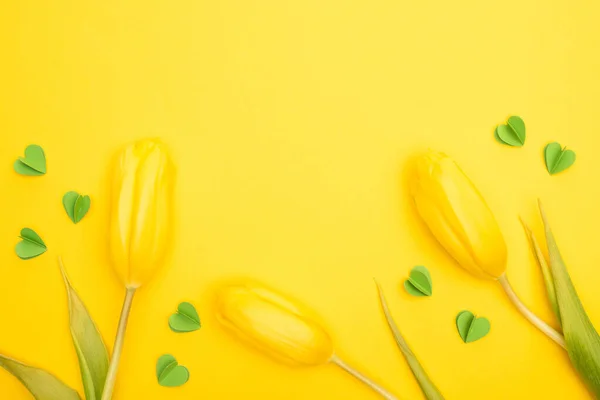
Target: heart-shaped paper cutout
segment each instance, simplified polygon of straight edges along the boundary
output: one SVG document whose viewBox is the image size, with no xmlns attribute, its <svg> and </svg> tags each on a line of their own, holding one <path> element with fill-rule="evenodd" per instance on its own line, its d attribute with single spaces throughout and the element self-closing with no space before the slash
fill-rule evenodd
<svg viewBox="0 0 600 400">
<path fill-rule="evenodd" d="M 564 148 L 557 142 L 553 142 L 548 144 L 545 148 L 544 153 L 546 166 L 549 173 L 553 175 L 563 171 L 573 165 L 576 159 L 576 154 L 571 150 Z"/>
<path fill-rule="evenodd" d="M 43 149 L 38 145 L 29 145 L 25 150 L 24 157 L 20 157 L 15 162 L 13 166 L 15 171 L 21 175 L 36 176 L 42 175 L 46 173 L 46 158 Z"/>
<path fill-rule="evenodd" d="M 201 325 L 200 319 L 198 314 L 195 308 L 190 302 L 184 302 L 179 304 L 178 308 L 176 313 L 172 314 L 169 319 L 169 325 L 172 330 L 179 333 L 190 332 L 200 329 Z"/>
<path fill-rule="evenodd" d="M 91 200 L 89 196 L 85 195 L 85 196 L 73 191 L 71 191 L 66 193 L 63 197 L 63 205 L 66 212 L 70 219 L 76 224 L 86 215 L 89 209 L 91 204 Z"/>
<path fill-rule="evenodd" d="M 176 387 L 184 385 L 189 379 L 190 374 L 187 368 L 178 364 L 177 360 L 171 355 L 167 354 L 160 357 L 157 362 L 156 369 L 157 380 L 160 385 L 166 387 Z"/>
<path fill-rule="evenodd" d="M 520 147 L 524 145 L 526 137 L 526 130 L 524 122 L 520 117 L 516 116 L 509 117 L 506 125 L 501 124 L 497 128 L 495 133 L 498 140 L 505 144 L 516 147 Z"/>
<path fill-rule="evenodd" d="M 460 336 L 465 343 L 473 342 L 482 338 L 488 334 L 491 328 L 489 320 L 483 317 L 476 317 L 472 312 L 464 310 L 457 315 L 456 322 L 457 328 Z"/>
<path fill-rule="evenodd" d="M 28 260 L 38 256 L 42 254 L 47 251 L 47 247 L 41 238 L 36 232 L 29 228 L 23 228 L 20 233 L 20 238 L 22 239 L 15 247 L 15 251 L 18 257 L 24 260 Z"/>
<path fill-rule="evenodd" d="M 417 297 L 422 296 L 432 296 L 432 282 L 431 277 L 428 270 L 423 266 L 417 266 L 412 269 L 410 274 L 409 279 L 404 282 L 404 286 L 407 292 L 412 295 Z"/>
</svg>

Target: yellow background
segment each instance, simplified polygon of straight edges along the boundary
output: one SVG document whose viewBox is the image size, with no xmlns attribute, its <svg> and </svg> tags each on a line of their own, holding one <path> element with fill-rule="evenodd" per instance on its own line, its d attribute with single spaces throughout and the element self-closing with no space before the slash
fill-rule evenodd
<svg viewBox="0 0 600 400">
<path fill-rule="evenodd" d="M 523 301 L 555 325 L 544 298 L 543 285 L 517 217 L 521 215 L 539 231 L 535 200 L 543 198 L 571 274 L 592 320 L 600 326 L 598 230 L 600 197 L 597 120 L 600 91 L 600 5 L 595 1 L 371 0 L 133 1 L 4 0 L 0 8 L 0 188 L 0 352 L 45 368 L 81 391 L 76 358 L 68 332 L 66 297 L 55 257 L 63 254 L 69 274 L 111 348 L 124 291 L 106 261 L 106 173 L 110 158 L 121 146 L 139 137 L 158 136 L 170 145 L 178 167 L 177 226 L 172 258 L 156 279 L 137 293 L 114 399 L 377 399 L 375 395 L 332 365 L 298 371 L 279 365 L 222 334 L 211 315 L 209 288 L 222 278 L 251 276 L 301 300 L 321 315 L 334 337 L 340 355 L 404 399 L 420 398 L 420 392 L 380 315 L 372 276 L 382 281 L 398 324 L 423 364 L 448 399 L 589 398 L 563 351 L 530 325 L 513 308 L 497 283 L 477 281 L 456 267 L 417 220 L 405 184 L 405 166 L 410 157 L 428 148 L 445 151 L 458 161 L 482 191 L 499 220 L 510 249 L 508 275 Z M 155 383 L 155 360 L 163 353 L 173 353 L 191 372 L 191 380 L 182 388 L 166 389 Z M 455 315 L 465 308 L 491 319 L 492 331 L 485 339 L 465 346 L 453 326 Z M 49 168 L 46 176 L 31 179 L 14 174 L 12 164 L 30 142 L 45 147 Z M 564 173 L 550 178 L 544 167 L 541 150 L 548 141 L 557 141 L 577 151 L 577 164 Z M 493 128 L 512 114 L 523 116 L 529 135 L 524 149 L 504 147 L 493 140 Z M 199 332 L 179 335 L 168 330 L 167 319 L 183 299 L 195 303 L 205 324 Z M 429 266 L 434 282 L 434 296 L 427 299 L 410 298 L 399 286 L 416 264 Z M 49 252 L 26 263 L 13 254 L 20 228 L 33 227 L 47 243 Z M 92 195 L 92 210 L 80 224 L 73 226 L 62 208 L 61 197 L 69 189 Z M 8 374 L 0 370 L 0 398 L 29 399 L 28 393 Z"/>
</svg>

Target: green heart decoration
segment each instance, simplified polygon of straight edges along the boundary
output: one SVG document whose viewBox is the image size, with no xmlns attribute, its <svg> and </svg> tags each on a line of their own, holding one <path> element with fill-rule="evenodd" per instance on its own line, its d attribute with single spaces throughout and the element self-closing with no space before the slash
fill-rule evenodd
<svg viewBox="0 0 600 400">
<path fill-rule="evenodd" d="M 15 171 L 19 174 L 29 176 L 38 176 L 46 174 L 46 158 L 43 149 L 38 145 L 29 145 L 25 150 L 24 157 L 19 157 L 15 162 L 13 166 Z"/>
<path fill-rule="evenodd" d="M 171 355 L 167 354 L 160 357 L 157 362 L 156 369 L 157 380 L 160 385 L 166 387 L 176 387 L 184 385 L 189 379 L 190 374 L 187 368 L 178 364 L 177 360 Z"/>
<path fill-rule="evenodd" d="M 23 228 L 20 233 L 20 237 L 22 240 L 16 245 L 15 250 L 18 257 L 24 260 L 28 260 L 36 257 L 42 254 L 47 251 L 47 247 L 41 238 L 36 232 L 29 228 Z"/>
<path fill-rule="evenodd" d="M 68 191 L 63 197 L 63 205 L 66 212 L 70 219 L 76 224 L 86 215 L 89 209 L 91 204 L 91 200 L 89 196 L 80 194 L 74 191 Z"/>
<path fill-rule="evenodd" d="M 489 320 L 483 317 L 476 317 L 471 311 L 462 311 L 457 315 L 456 322 L 457 328 L 460 336 L 465 343 L 470 343 L 481 339 L 489 333 L 491 326 Z"/>
<path fill-rule="evenodd" d="M 200 329 L 201 325 L 199 316 L 195 308 L 190 302 L 184 302 L 179 304 L 178 308 L 176 313 L 172 314 L 169 319 L 169 325 L 171 329 L 175 332 L 182 333 L 195 331 Z"/>
<path fill-rule="evenodd" d="M 405 290 L 410 294 L 417 297 L 428 296 L 432 296 L 432 282 L 431 277 L 428 270 L 423 266 L 417 266 L 411 270 L 409 277 L 404 283 Z"/>
<path fill-rule="evenodd" d="M 525 142 L 526 136 L 526 130 L 524 122 L 520 117 L 516 116 L 512 116 L 508 118 L 506 125 L 502 124 L 497 127 L 495 133 L 497 139 L 501 142 L 510 146 L 519 147 L 523 146 Z"/>
<path fill-rule="evenodd" d="M 576 154 L 571 150 L 566 149 L 566 147 L 563 148 L 559 143 L 555 142 L 548 144 L 545 148 L 544 153 L 547 171 L 552 175 L 556 174 L 565 170 L 574 164 L 576 158 Z"/>
</svg>

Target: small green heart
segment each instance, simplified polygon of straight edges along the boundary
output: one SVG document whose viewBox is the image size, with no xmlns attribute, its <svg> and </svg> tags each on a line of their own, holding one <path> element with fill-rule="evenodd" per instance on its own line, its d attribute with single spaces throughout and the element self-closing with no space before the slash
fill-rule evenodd
<svg viewBox="0 0 600 400">
<path fill-rule="evenodd" d="M 404 286 L 407 292 L 412 295 L 417 297 L 422 296 L 432 296 L 432 282 L 430 274 L 428 270 L 423 266 L 417 266 L 410 271 L 409 279 L 404 282 Z"/>
<path fill-rule="evenodd" d="M 85 196 L 73 191 L 71 191 L 66 193 L 63 197 L 63 205 L 66 212 L 70 219 L 76 224 L 86 215 L 89 209 L 91 204 L 91 200 L 89 196 L 85 195 Z"/>
<path fill-rule="evenodd" d="M 176 359 L 171 355 L 167 354 L 160 357 L 157 362 L 156 369 L 157 380 L 160 385 L 166 387 L 176 387 L 184 385 L 189 379 L 190 374 L 186 367 L 179 365 Z"/>
<path fill-rule="evenodd" d="M 465 343 L 473 342 L 482 338 L 489 333 L 491 326 L 489 320 L 483 317 L 477 318 L 471 311 L 462 311 L 457 315 L 456 322 L 457 328 L 460 336 Z"/>
<path fill-rule="evenodd" d="M 199 316 L 195 308 L 192 304 L 187 302 L 184 302 L 179 304 L 178 308 L 176 313 L 172 314 L 169 319 L 169 325 L 172 330 L 179 333 L 190 332 L 200 329 L 201 325 Z"/>
<path fill-rule="evenodd" d="M 566 149 L 566 147 L 563 148 L 558 142 L 554 142 L 548 144 L 545 148 L 544 154 L 546 166 L 549 173 L 553 175 L 563 171 L 573 165 L 576 159 L 576 155 L 574 151 Z"/>
<path fill-rule="evenodd" d="M 516 147 L 520 147 L 524 145 L 526 137 L 526 130 L 524 122 L 520 117 L 516 116 L 509 117 L 506 125 L 501 124 L 496 128 L 495 135 L 498 140 L 503 143 L 512 146 Z"/>
<path fill-rule="evenodd" d="M 43 149 L 38 145 L 29 145 L 25 150 L 24 157 L 20 157 L 15 162 L 13 166 L 15 171 L 21 175 L 36 176 L 42 175 L 46 173 L 46 158 Z"/>
<path fill-rule="evenodd" d="M 41 238 L 36 232 L 29 228 L 23 228 L 20 233 L 20 238 L 22 239 L 15 247 L 15 251 L 18 257 L 24 260 L 32 259 L 42 254 L 47 251 L 47 247 Z"/>
</svg>

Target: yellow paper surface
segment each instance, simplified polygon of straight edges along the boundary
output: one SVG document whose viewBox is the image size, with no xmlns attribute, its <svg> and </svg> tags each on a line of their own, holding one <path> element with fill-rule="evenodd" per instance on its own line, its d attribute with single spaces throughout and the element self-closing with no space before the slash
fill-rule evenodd
<svg viewBox="0 0 600 400">
<path fill-rule="evenodd" d="M 124 291 L 108 264 L 106 247 L 108 166 L 115 151 L 134 139 L 158 135 L 171 147 L 178 170 L 176 235 L 168 265 L 135 299 L 114 399 L 377 399 L 375 395 L 332 366 L 299 370 L 282 366 L 241 345 L 221 331 L 211 314 L 209 290 L 221 279 L 250 276 L 296 298 L 320 314 L 336 342 L 339 355 L 404 399 L 420 399 L 420 392 L 381 318 L 373 277 L 381 281 L 398 324 L 427 371 L 448 399 L 587 399 L 587 392 L 570 366 L 566 354 L 515 311 L 496 283 L 479 281 L 456 267 L 418 220 L 409 200 L 404 166 L 413 155 L 430 148 L 448 153 L 461 165 L 483 193 L 498 219 L 509 248 L 508 276 L 525 302 L 551 322 L 553 317 L 544 297 L 542 280 L 517 217 L 521 215 L 540 233 L 535 200 L 542 197 L 570 272 L 591 319 L 600 327 L 598 227 L 599 223 L 598 102 L 600 95 L 600 7 L 596 1 L 406 1 L 388 0 L 124 1 L 6 0 L 0 6 L 0 352 L 47 369 L 81 391 L 76 356 L 68 333 L 67 299 L 55 258 L 62 255 L 73 283 L 111 348 Z M 479 342 L 463 345 L 454 326 L 455 315 L 464 308 L 491 319 L 492 332 Z M 169 352 L 191 371 L 190 382 L 178 389 L 161 388 L 155 380 L 155 361 Z M 31 142 L 44 146 L 48 161 L 48 175 L 32 178 L 15 175 L 11 164 Z M 541 151 L 552 140 L 576 150 L 578 158 L 572 169 L 551 178 L 546 172 Z M 494 127 L 512 114 L 524 117 L 528 136 L 524 149 L 499 145 L 493 138 Z M 191 334 L 174 334 L 166 323 L 180 301 L 193 301 L 203 320 L 203 329 Z M 48 253 L 27 262 L 17 259 L 13 249 L 22 227 L 34 228 L 48 244 Z M 433 278 L 434 296 L 426 299 L 409 297 L 401 287 L 412 266 L 426 264 Z M 92 197 L 90 213 L 74 226 L 62 208 L 62 194 L 73 189 Z M 31 398 L 14 378 L 0 370 L 0 398 L 15 400 Z"/>
</svg>

